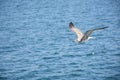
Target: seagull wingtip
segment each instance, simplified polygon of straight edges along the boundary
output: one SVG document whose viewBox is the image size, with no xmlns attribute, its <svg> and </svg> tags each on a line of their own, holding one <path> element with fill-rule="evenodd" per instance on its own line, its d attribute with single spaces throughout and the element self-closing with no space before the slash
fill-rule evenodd
<svg viewBox="0 0 120 80">
<path fill-rule="evenodd" d="M 104 29 L 109 28 L 108 26 L 106 27 L 104 27 Z"/>
<path fill-rule="evenodd" d="M 69 24 L 70 29 L 71 28 L 75 26 L 74 25 L 71 21 Z"/>
</svg>

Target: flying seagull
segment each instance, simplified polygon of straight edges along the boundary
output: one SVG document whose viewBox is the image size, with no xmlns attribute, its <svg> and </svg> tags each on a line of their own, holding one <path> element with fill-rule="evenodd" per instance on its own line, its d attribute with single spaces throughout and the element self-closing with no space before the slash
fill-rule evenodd
<svg viewBox="0 0 120 80">
<path fill-rule="evenodd" d="M 76 42 L 84 42 L 90 39 L 91 38 L 93 37 L 90 37 L 90 36 L 93 31 L 100 30 L 108 28 L 109 27 L 105 27 L 93 29 L 89 30 L 84 33 L 82 33 L 80 29 L 76 28 L 72 22 L 69 23 L 69 27 L 75 34 L 76 32 L 77 38 L 75 41 Z"/>
</svg>

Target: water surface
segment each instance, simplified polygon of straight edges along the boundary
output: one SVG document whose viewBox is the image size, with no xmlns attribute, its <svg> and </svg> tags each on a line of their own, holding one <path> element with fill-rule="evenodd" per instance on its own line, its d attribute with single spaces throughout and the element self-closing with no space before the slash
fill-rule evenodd
<svg viewBox="0 0 120 80">
<path fill-rule="evenodd" d="M 119 6 L 120 2 L 119 0 L 80 0 L 41 0 L 1 0 L 0 3 L 0 80 L 119 80 L 120 78 L 120 23 L 119 25 L 120 17 L 120 10 Z M 84 32 L 89 29 L 108 26 L 109 28 L 102 31 L 98 31 L 92 34 L 95 39 L 90 40 L 83 44 L 79 44 L 72 42 L 76 37 L 72 31 L 68 27 L 68 25 L 71 21 L 79 28 Z"/>
</svg>

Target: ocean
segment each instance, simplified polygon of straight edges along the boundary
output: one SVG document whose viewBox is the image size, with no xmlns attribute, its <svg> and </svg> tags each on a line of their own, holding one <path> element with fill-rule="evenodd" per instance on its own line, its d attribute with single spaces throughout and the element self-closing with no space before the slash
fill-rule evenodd
<svg viewBox="0 0 120 80">
<path fill-rule="evenodd" d="M 120 0 L 0 0 L 0 80 L 120 80 Z M 69 22 L 73 22 L 76 27 L 82 30 L 83 34 L 86 30 L 103 27 L 110 27 L 100 31 L 93 32 L 91 36 L 95 38 L 90 40 L 84 43 L 80 44 L 73 42 L 76 36 L 69 28 Z"/>
</svg>

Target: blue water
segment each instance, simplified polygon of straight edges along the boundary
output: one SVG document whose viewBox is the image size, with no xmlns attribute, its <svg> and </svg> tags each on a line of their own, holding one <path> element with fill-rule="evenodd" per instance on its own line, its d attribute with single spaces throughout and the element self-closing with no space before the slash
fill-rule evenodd
<svg viewBox="0 0 120 80">
<path fill-rule="evenodd" d="M 0 0 L 0 80 L 120 80 L 120 23 L 120 0 Z M 69 29 L 68 25 L 71 21 L 79 28 L 84 32 L 89 29 L 108 26 L 110 28 L 100 31 L 96 31 L 91 35 L 96 38 L 90 40 L 85 43 L 81 44 L 74 43 L 73 41 L 76 37 L 73 32 Z"/>
</svg>

